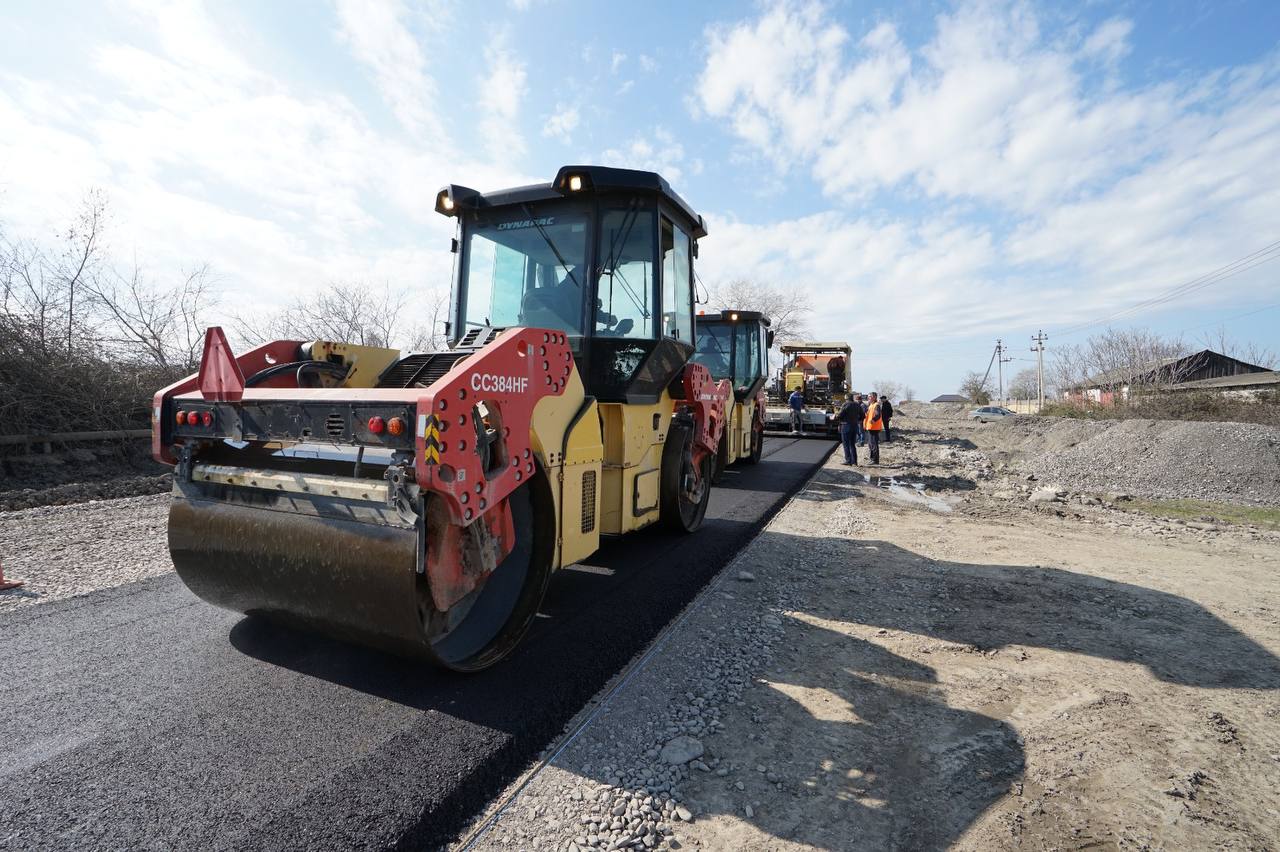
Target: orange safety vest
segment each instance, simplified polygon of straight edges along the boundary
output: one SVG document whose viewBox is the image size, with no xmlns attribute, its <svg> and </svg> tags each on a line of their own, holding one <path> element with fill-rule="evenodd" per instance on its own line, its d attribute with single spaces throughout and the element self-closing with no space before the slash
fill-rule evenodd
<svg viewBox="0 0 1280 852">
<path fill-rule="evenodd" d="M 878 402 L 868 407 L 864 422 L 864 429 L 868 431 L 882 431 L 882 425 L 880 411 L 880 403 Z"/>
</svg>

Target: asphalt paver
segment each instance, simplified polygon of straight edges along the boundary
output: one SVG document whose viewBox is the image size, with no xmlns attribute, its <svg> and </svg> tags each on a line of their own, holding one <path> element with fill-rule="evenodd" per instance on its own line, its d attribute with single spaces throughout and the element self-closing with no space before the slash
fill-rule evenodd
<svg viewBox="0 0 1280 852">
<path fill-rule="evenodd" d="M 173 574 L 11 613 L 0 622 L 0 849 L 129 848 L 179 849 L 434 848 L 448 843 L 490 799 L 521 772 L 600 688 L 655 636 L 806 480 L 833 448 L 827 441 L 767 439 L 761 464 L 729 468 L 713 493 L 706 524 L 692 537 L 647 531 L 608 541 L 591 559 L 558 573 L 531 633 L 508 661 L 477 675 L 457 675 L 215 608 L 196 599 Z"/>
</svg>

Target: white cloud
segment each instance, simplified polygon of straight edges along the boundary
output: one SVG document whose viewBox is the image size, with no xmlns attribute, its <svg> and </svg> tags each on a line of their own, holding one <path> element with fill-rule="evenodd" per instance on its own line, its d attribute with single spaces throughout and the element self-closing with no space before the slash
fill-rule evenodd
<svg viewBox="0 0 1280 852">
<path fill-rule="evenodd" d="M 1099 57 L 1108 63 L 1117 62 L 1130 52 L 1129 37 L 1133 27 L 1132 22 L 1124 19 L 1113 18 L 1100 25 L 1085 41 L 1082 47 L 1082 54 Z"/>
<path fill-rule="evenodd" d="M 530 178 L 478 153 L 376 130 L 353 103 L 339 93 L 302 91 L 256 66 L 228 33 L 186 6 L 141 11 L 129 20 L 129 44 L 101 42 L 76 47 L 92 86 L 76 87 L 0 71 L 0 218 L 13 237 L 45 238 L 67 222 L 87 188 L 101 187 L 110 198 L 113 225 L 109 248 L 125 259 L 134 255 L 161 276 L 207 261 L 229 294 L 223 303 L 241 311 L 286 301 L 295 293 L 334 279 L 387 281 L 418 288 L 448 280 L 452 258 L 445 249 L 453 225 L 432 211 L 433 189 L 451 179 L 486 188 L 528 183 Z M 499 103 L 497 112 L 509 119 L 512 111 Z"/>
<path fill-rule="evenodd" d="M 380 94 L 400 122 L 409 130 L 415 133 L 430 131 L 434 137 L 441 123 L 436 119 L 435 82 L 426 72 L 426 59 L 418 39 L 407 26 L 408 10 L 397 0 L 374 2 L 367 0 L 335 0 L 340 25 L 339 34 L 355 58 L 370 69 Z"/>
<path fill-rule="evenodd" d="M 600 162 L 604 165 L 658 172 L 672 184 L 678 183 L 683 176 L 685 155 L 684 148 L 669 131 L 660 127 L 654 130 L 652 138 L 640 136 L 621 147 L 608 149 L 600 155 Z M 702 167 L 699 160 L 698 171 Z"/>
<path fill-rule="evenodd" d="M 983 4 L 939 16 L 934 38 L 914 53 L 907 48 L 893 25 L 882 22 L 856 41 L 817 4 L 776 4 L 755 21 L 710 31 L 707 61 L 698 86 L 698 106 L 708 115 L 728 120 L 737 135 L 785 169 L 802 161 L 829 194 L 862 193 L 906 186 L 936 197 L 971 197 L 1024 210 L 1121 173 L 1160 147 L 1159 133 L 1173 108 L 1168 92 L 1108 92 L 1096 97 L 1086 90 L 1080 67 L 1107 61 L 1127 50 L 1128 21 L 1108 20 L 1081 44 L 1061 46 L 1042 35 L 1037 19 L 1021 4 Z"/>
<path fill-rule="evenodd" d="M 616 74 L 627 59 L 627 54 L 620 51 L 614 50 L 612 54 L 611 63 L 611 73 Z"/>
<path fill-rule="evenodd" d="M 1132 23 L 1117 19 L 1048 33 L 1031 7 L 1020 3 L 966 3 L 939 17 L 928 42 L 911 48 L 890 22 L 853 35 L 816 2 L 772 4 L 750 20 L 709 30 L 694 113 L 723 122 L 744 150 L 762 157 L 791 182 L 806 171 L 836 205 L 866 210 L 856 219 L 837 211 L 797 220 L 747 225 L 730 219 L 704 247 L 712 267 L 759 268 L 780 279 L 814 282 L 826 292 L 821 324 L 834 334 L 873 304 L 878 320 L 867 339 L 889 328 L 905 338 L 985 333 L 997 336 L 1002 328 L 1080 321 L 1152 295 L 1269 243 L 1280 220 L 1280 59 L 1152 84 L 1126 85 L 1116 65 L 1130 50 Z M 1248 298 L 1269 282 L 1264 269 L 1198 295 L 1201 304 Z"/>
<path fill-rule="evenodd" d="M 635 80 L 627 79 L 614 92 L 615 96 L 621 96 L 627 94 L 635 85 Z"/>
<path fill-rule="evenodd" d="M 542 132 L 542 136 L 558 138 L 565 143 L 572 142 L 572 134 L 581 122 L 578 107 L 558 103 L 553 113 L 547 117 Z"/>
<path fill-rule="evenodd" d="M 520 108 L 527 91 L 527 77 L 526 66 L 510 49 L 505 34 L 492 39 L 485 51 L 484 67 L 488 71 L 480 83 L 479 108 L 481 113 L 480 132 L 487 151 L 496 160 L 519 160 L 527 148 L 519 127 Z"/>
<path fill-rule="evenodd" d="M 645 54 L 638 55 L 638 63 L 642 71 L 646 73 L 652 73 L 656 72 L 659 66 L 657 61 L 653 58 Z"/>
</svg>

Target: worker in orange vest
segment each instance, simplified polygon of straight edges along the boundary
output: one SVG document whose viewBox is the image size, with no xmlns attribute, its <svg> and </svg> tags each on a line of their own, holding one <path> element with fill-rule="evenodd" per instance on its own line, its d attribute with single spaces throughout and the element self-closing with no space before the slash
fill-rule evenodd
<svg viewBox="0 0 1280 852">
<path fill-rule="evenodd" d="M 863 425 L 864 431 L 868 441 L 870 461 L 873 464 L 880 464 L 879 451 L 880 435 L 883 428 L 883 422 L 880 403 L 876 392 L 870 393 Z"/>
</svg>

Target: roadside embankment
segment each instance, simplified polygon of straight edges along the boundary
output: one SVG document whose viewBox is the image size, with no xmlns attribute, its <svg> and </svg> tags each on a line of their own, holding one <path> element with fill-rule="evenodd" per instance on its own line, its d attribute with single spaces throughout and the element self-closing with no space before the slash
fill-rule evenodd
<svg viewBox="0 0 1280 852">
<path fill-rule="evenodd" d="M 1197 500 L 1280 508 L 1280 428 L 1252 423 L 1132 419 L 1094 420 L 1059 417 L 1017 416 L 990 423 L 971 421 L 966 406 L 910 403 L 893 422 L 898 428 L 945 431 L 948 444 L 983 453 L 993 466 L 996 479 L 1003 474 L 1076 492 L 1127 494 L 1162 500 Z"/>
<path fill-rule="evenodd" d="M 1280 682 L 1280 534 L 1253 530 L 1203 530 L 1142 520 L 1103 503 L 1013 502 L 991 494 L 987 483 L 1002 476 L 965 437 L 911 429 L 883 449 L 883 465 L 843 468 L 835 457 L 698 600 L 634 674 L 569 730 L 577 732 L 480 835 L 477 849 L 740 849 L 749 850 L 929 848 L 994 849 L 1100 846 L 1127 848 L 1268 848 L 1280 831 L 1280 814 L 1270 793 L 1280 785 L 1280 718 L 1271 699 Z"/>
</svg>

